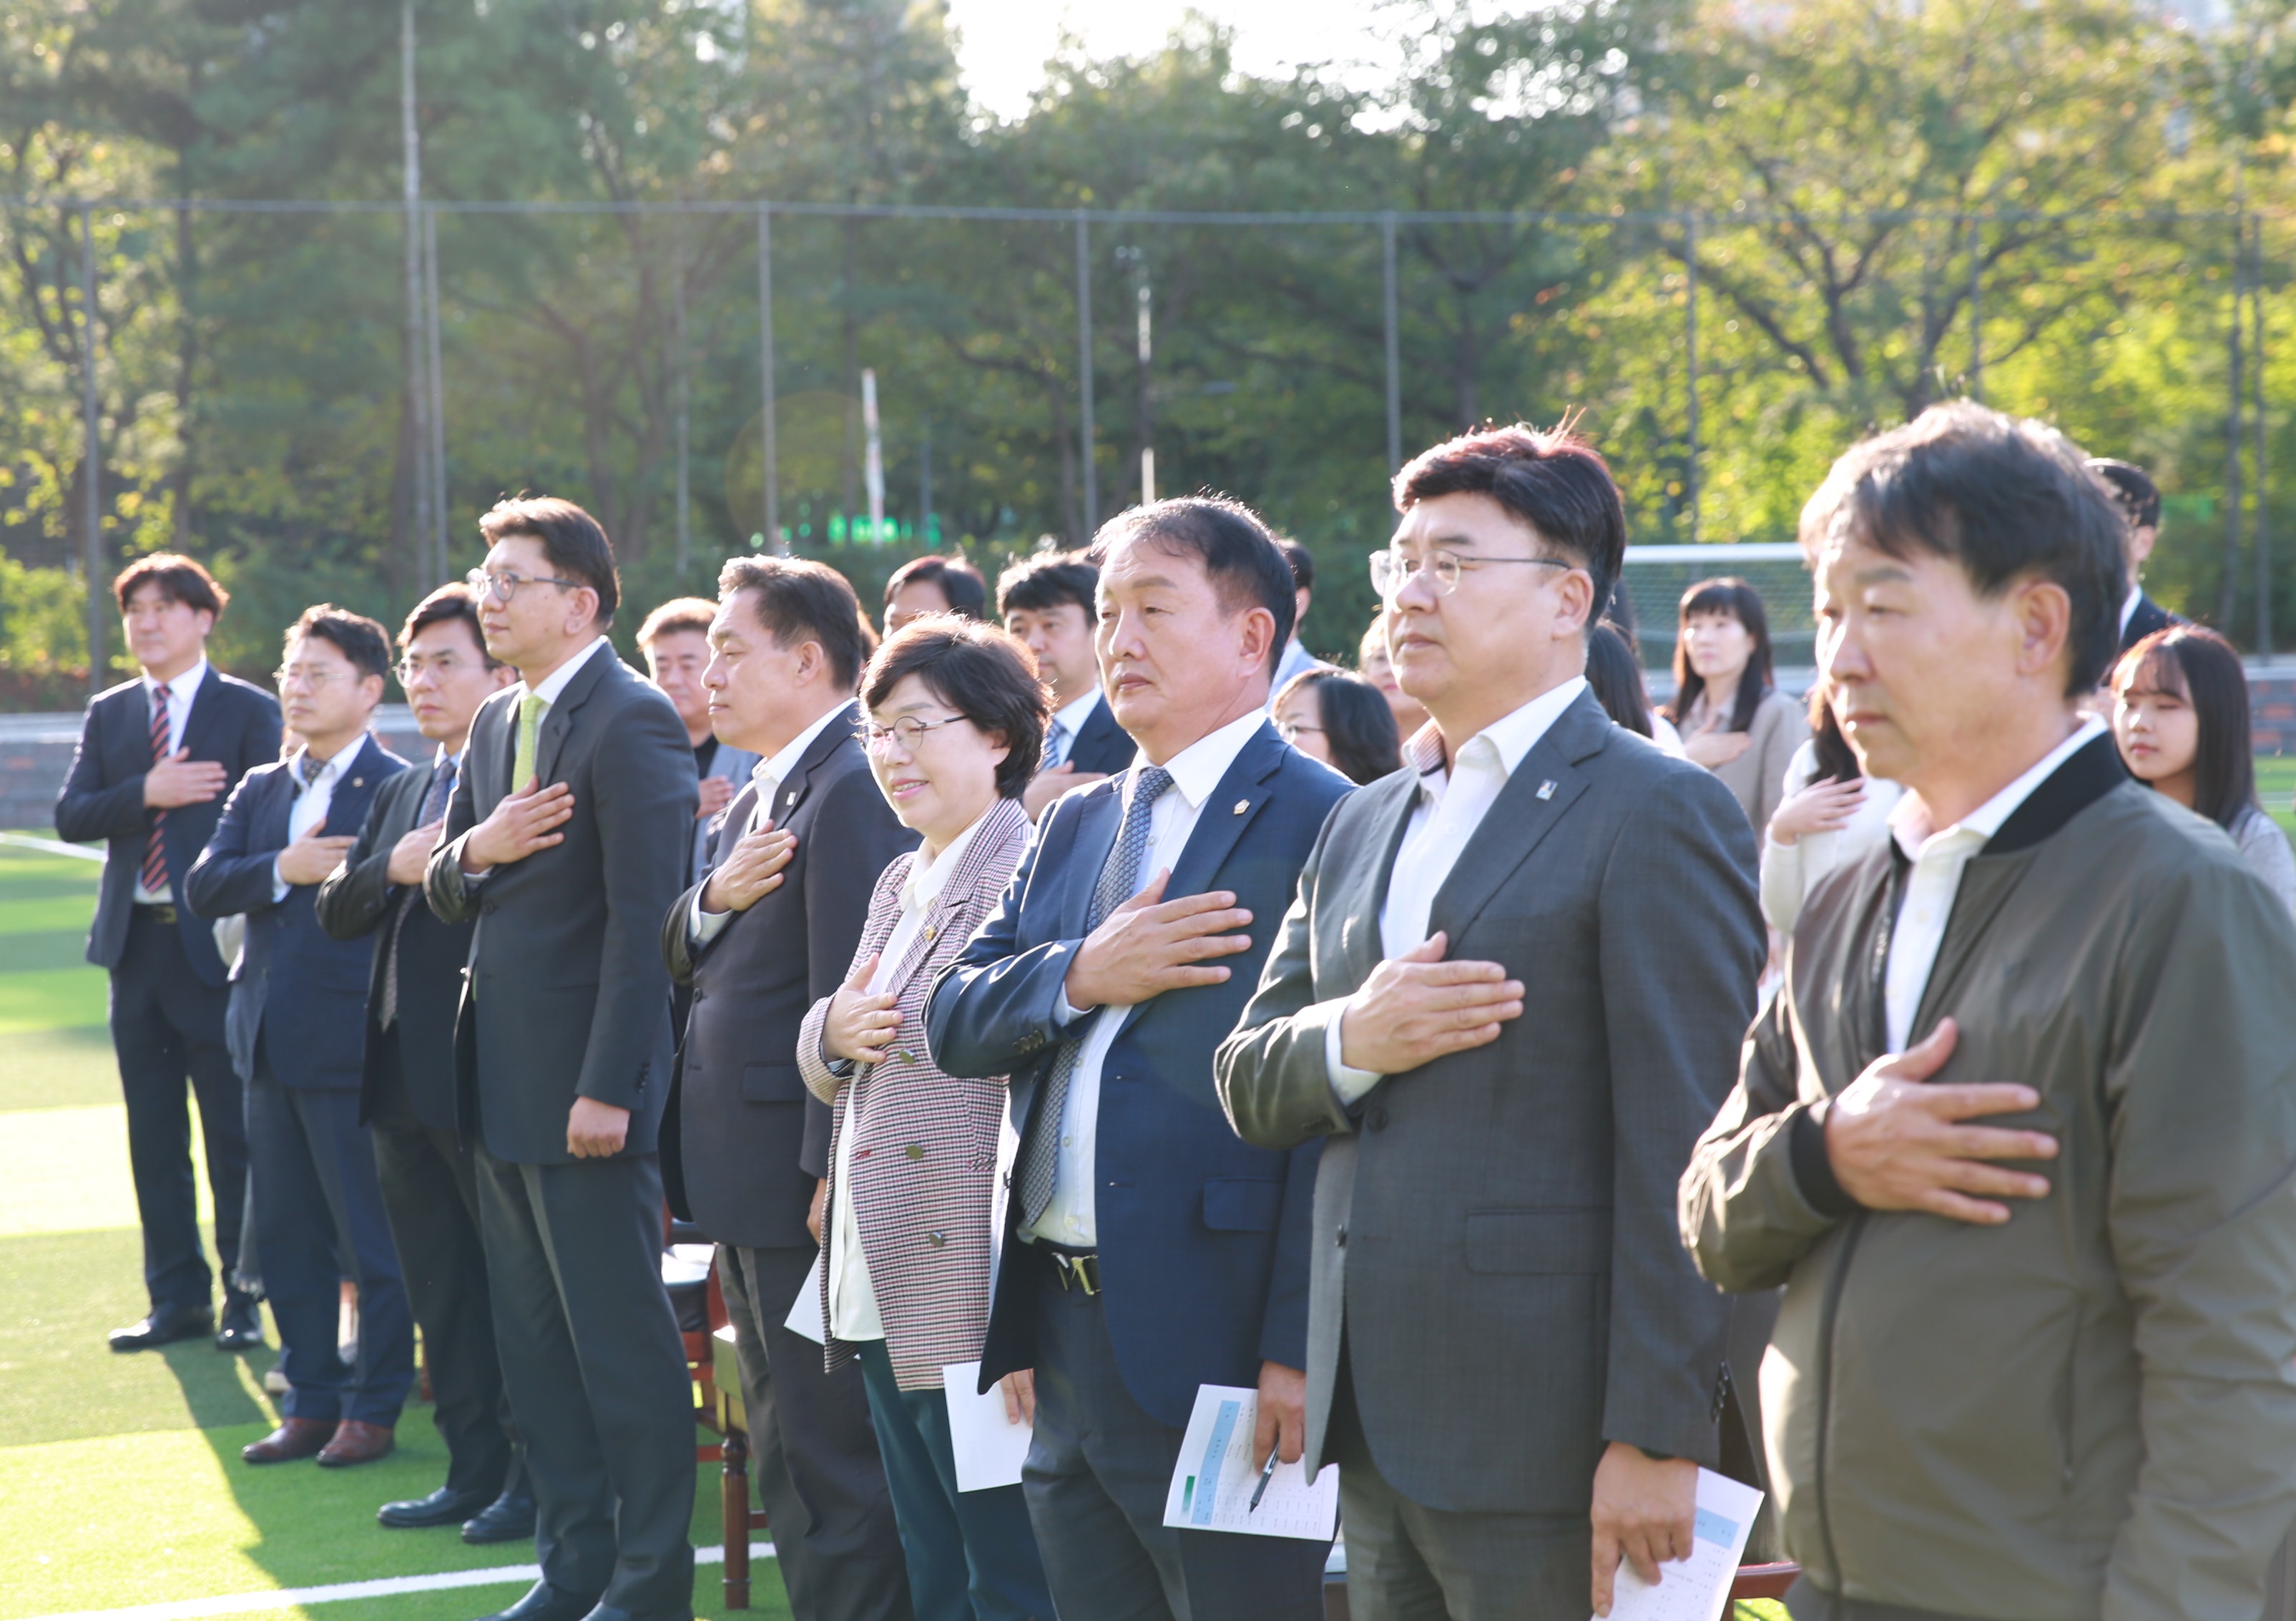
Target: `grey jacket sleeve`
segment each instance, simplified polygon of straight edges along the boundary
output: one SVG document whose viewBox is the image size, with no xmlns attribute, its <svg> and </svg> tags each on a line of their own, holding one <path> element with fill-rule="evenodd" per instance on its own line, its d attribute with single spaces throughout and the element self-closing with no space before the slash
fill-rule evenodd
<svg viewBox="0 0 2296 1621">
<path fill-rule="evenodd" d="M 1308 857 L 1257 989 L 1234 1032 L 1223 1041 L 1215 1057 L 1216 1082 L 1230 1125 L 1243 1140 L 1257 1148 L 1282 1151 L 1324 1135 L 1353 1131 L 1353 1121 L 1332 1090 L 1326 1062 L 1326 1030 L 1341 1009 L 1338 1001 L 1315 1002 L 1313 954 L 1316 896 L 1334 818 L 1327 819 Z"/>
<path fill-rule="evenodd" d="M 2264 887 L 2227 860 L 2166 891 L 2128 933 L 2118 970 L 2104 1089 L 2113 1109 L 2107 1227 L 2122 1287 L 2134 1308 L 2144 1461 L 2108 1568 L 2101 1613 L 2105 1621 L 2254 1617 L 2266 1568 L 2296 1511 L 2296 1491 L 2284 1461 L 2296 1449 L 2296 925 Z"/>
</svg>

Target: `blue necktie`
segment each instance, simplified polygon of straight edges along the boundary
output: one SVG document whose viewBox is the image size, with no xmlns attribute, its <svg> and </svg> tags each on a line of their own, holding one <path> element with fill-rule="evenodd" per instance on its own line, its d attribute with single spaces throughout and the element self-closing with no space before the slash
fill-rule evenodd
<svg viewBox="0 0 2296 1621">
<path fill-rule="evenodd" d="M 1141 868 L 1148 849 L 1153 803 L 1174 784 L 1170 773 L 1160 766 L 1144 766 L 1137 772 L 1119 835 L 1099 874 L 1087 914 L 1086 934 L 1095 930 L 1140 887 Z M 1046 1082 L 1046 1094 L 1036 1113 L 1035 1130 L 1027 1145 L 1019 1179 L 1024 1224 L 1036 1222 L 1050 1201 L 1054 1189 L 1065 1101 L 1081 1057 L 1082 1040 L 1066 1041 L 1056 1055 Z"/>
</svg>

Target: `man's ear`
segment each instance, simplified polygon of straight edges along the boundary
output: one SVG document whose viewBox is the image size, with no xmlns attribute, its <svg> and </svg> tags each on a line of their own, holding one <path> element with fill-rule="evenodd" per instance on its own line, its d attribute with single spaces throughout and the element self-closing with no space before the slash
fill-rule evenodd
<svg viewBox="0 0 2296 1621">
<path fill-rule="evenodd" d="M 2031 579 L 2013 585 L 2011 608 L 2018 633 L 2018 669 L 2021 675 L 2034 677 L 2054 670 L 2062 675 L 2070 665 L 2072 613 L 2068 591 L 2055 580 Z"/>
</svg>

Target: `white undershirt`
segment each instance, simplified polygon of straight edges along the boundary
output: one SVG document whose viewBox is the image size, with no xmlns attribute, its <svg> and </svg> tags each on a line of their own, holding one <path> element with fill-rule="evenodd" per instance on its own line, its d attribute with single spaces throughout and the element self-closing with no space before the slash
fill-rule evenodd
<svg viewBox="0 0 2296 1621">
<path fill-rule="evenodd" d="M 1069 1086 L 1061 1121 L 1054 1191 L 1038 1221 L 1020 1230 L 1021 1237 L 1085 1249 L 1096 1246 L 1095 1187 L 1097 1119 L 1103 1066 L 1130 1009 L 1108 1004 L 1095 1015 Z M 1134 892 L 1145 887 L 1158 871 L 1175 868 L 1206 809 L 1205 802 L 1244 747 L 1269 724 L 1264 712 L 1257 708 L 1185 748 L 1164 764 L 1174 783 L 1151 807 L 1150 845 L 1142 860 Z M 1142 764 L 1137 761 L 1119 780 L 1128 807 Z M 1059 1016 L 1067 1024 L 1085 1016 L 1062 999 Z M 1251 802 L 1212 808 L 1213 814 L 1241 814 Z"/>
<path fill-rule="evenodd" d="M 300 781 L 301 761 L 310 751 L 302 750 L 287 768 L 299 784 L 299 794 L 291 810 L 288 837 L 291 843 L 324 824 L 329 810 L 334 787 L 365 742 L 364 732 L 324 761 L 308 785 Z M 283 902 L 291 886 L 279 873 L 278 860 L 275 855 L 273 878 L 273 902 Z"/>
<path fill-rule="evenodd" d="M 2092 716 L 2046 756 L 1982 805 L 1949 828 L 1932 832 L 1928 810 L 1917 794 L 1907 793 L 1890 817 L 1890 835 L 1913 864 L 1891 934 L 1885 982 L 1887 1051 L 1896 1054 L 1905 1049 L 1946 933 L 1964 869 L 2016 810 L 2069 757 L 2105 732 L 2104 723 Z"/>
</svg>

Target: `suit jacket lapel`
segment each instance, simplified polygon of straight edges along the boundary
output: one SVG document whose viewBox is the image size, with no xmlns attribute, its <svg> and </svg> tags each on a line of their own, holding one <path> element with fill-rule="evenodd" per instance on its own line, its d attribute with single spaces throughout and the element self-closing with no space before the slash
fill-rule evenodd
<svg viewBox="0 0 2296 1621">
<path fill-rule="evenodd" d="M 1288 749 L 1269 726 L 1265 725 L 1247 741 L 1201 807 L 1193 830 L 1176 863 L 1167 892 L 1168 898 L 1198 893 L 1206 889 L 1240 838 L 1272 795 L 1265 784 L 1279 770 Z"/>
<path fill-rule="evenodd" d="M 810 794 L 811 776 L 846 746 L 858 747 L 853 736 L 859 724 L 858 704 L 849 704 L 840 716 L 829 720 L 799 759 L 788 779 L 777 788 L 777 803 L 767 809 L 778 827 L 786 827 L 792 815 Z"/>
<path fill-rule="evenodd" d="M 1124 807 L 1124 780 L 1121 774 L 1111 780 L 1111 792 L 1089 792 L 1079 803 L 1078 827 L 1069 860 L 1062 863 L 1064 885 L 1059 924 L 1060 938 L 1079 938 L 1086 933 L 1092 897 L 1103 868 L 1120 831 Z"/>
<path fill-rule="evenodd" d="M 1363 984 L 1385 955 L 1380 923 L 1395 860 L 1420 797 L 1420 782 L 1416 775 L 1405 775 L 1387 785 L 1364 791 L 1391 795 L 1391 802 L 1382 807 L 1374 825 L 1385 830 L 1382 839 L 1364 850 L 1352 872 L 1340 880 L 1347 893 L 1334 894 L 1332 913 L 1343 918 L 1341 944 L 1349 991 Z"/>
<path fill-rule="evenodd" d="M 537 778 L 544 786 L 553 784 L 560 753 L 573 725 L 573 716 L 596 687 L 610 673 L 608 664 L 619 665 L 619 656 L 610 646 L 592 653 L 545 713 L 538 731 L 536 759 Z"/>
<path fill-rule="evenodd" d="M 898 997 L 963 913 L 987 888 L 992 900 L 1004 885 L 997 875 L 1011 871 L 1014 845 L 1027 835 L 1027 816 L 1018 801 L 1000 798 L 987 813 L 954 872 L 929 906 L 925 926 L 919 929 L 883 989 Z"/>
<path fill-rule="evenodd" d="M 201 758 L 201 752 L 212 730 L 216 716 L 220 705 L 220 693 L 223 684 L 220 674 L 210 664 L 194 692 L 191 711 L 184 729 L 180 746 L 190 751 L 190 758 Z M 147 731 L 150 724 L 150 694 L 147 687 L 144 720 Z"/>
<path fill-rule="evenodd" d="M 283 765 L 269 775 L 269 795 L 263 807 L 258 830 L 263 850 L 282 850 L 291 842 L 291 811 L 299 795 L 299 782 L 294 766 L 291 763 Z M 257 847 L 250 842 L 250 854 Z"/>
<path fill-rule="evenodd" d="M 1580 694 L 1517 765 L 1457 859 L 1430 908 L 1430 931 L 1446 931 L 1454 946 L 1491 899 L 1587 787 L 1576 765 L 1605 747 L 1612 723 L 1588 690 Z"/>
<path fill-rule="evenodd" d="M 381 783 L 384 762 L 380 746 L 370 733 L 339 777 L 330 797 L 327 811 L 322 826 L 329 835 L 357 835 Z"/>
</svg>

